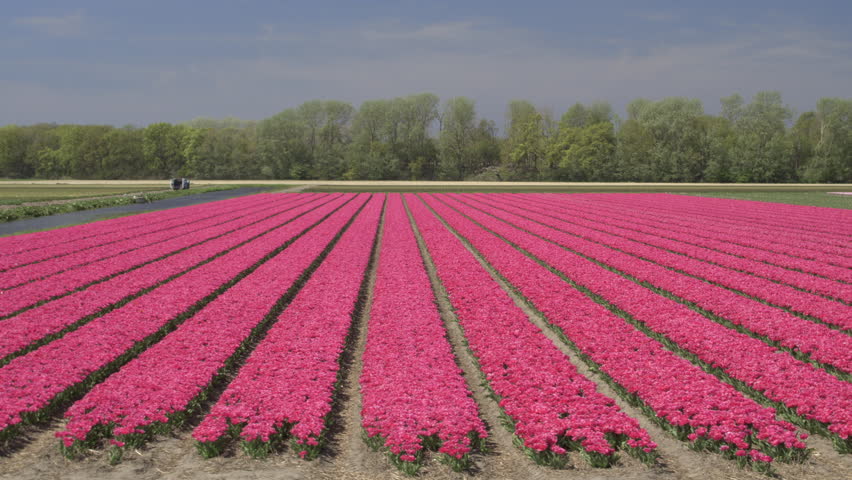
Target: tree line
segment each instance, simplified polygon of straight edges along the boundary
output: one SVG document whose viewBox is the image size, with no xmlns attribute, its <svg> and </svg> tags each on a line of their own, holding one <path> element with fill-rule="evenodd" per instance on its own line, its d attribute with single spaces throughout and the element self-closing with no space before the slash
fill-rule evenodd
<svg viewBox="0 0 852 480">
<path fill-rule="evenodd" d="M 627 105 L 627 118 L 619 118 L 608 103 L 574 104 L 559 118 L 523 99 L 509 102 L 502 135 L 493 121 L 479 117 L 473 100 L 460 96 L 441 103 L 436 94 L 422 94 L 363 102 L 357 109 L 347 102 L 313 100 L 259 121 L 196 119 L 182 124 L 154 123 L 143 128 L 64 124 L 9 125 L 0 128 L 0 178 L 155 179 L 178 177 L 217 179 L 480 180 L 690 182 L 852 182 L 852 99 L 822 98 L 813 110 L 795 116 L 778 92 L 758 92 L 748 103 L 738 94 L 722 98 L 720 115 L 708 115 L 699 100 L 672 96 L 658 101 L 638 99 Z"/>
</svg>

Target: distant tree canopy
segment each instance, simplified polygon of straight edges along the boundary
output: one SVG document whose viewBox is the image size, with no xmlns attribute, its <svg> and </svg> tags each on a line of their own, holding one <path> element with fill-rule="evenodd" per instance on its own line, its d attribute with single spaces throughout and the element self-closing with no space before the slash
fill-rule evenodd
<svg viewBox="0 0 852 480">
<path fill-rule="evenodd" d="M 524 100 L 512 100 L 507 107 L 505 128 L 501 138 L 494 122 L 477 116 L 475 101 L 461 96 L 442 101 L 430 93 L 363 102 L 358 109 L 345 102 L 313 100 L 257 122 L 230 118 L 220 119 L 198 118 L 182 124 L 154 123 L 146 127 L 42 124 L 0 127 L 0 178 L 154 179 L 179 176 L 210 179 L 340 179 L 625 181 L 694 182 L 852 182 L 852 99 L 822 98 L 814 109 L 796 117 L 777 92 L 758 92 L 748 104 L 738 93 L 721 99 L 721 114 L 707 115 L 700 100 L 676 97 L 653 101 L 638 98 L 627 106 L 627 119 L 620 119 L 608 103 L 574 104 L 556 121 L 552 113 Z"/>
</svg>

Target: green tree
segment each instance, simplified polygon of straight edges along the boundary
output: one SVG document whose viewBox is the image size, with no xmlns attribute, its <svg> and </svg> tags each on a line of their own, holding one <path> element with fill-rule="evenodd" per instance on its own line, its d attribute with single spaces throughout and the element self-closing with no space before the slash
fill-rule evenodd
<svg viewBox="0 0 852 480">
<path fill-rule="evenodd" d="M 613 123 L 615 119 L 615 115 L 609 102 L 594 102 L 588 108 L 580 103 L 576 103 L 565 112 L 560 121 L 560 127 L 568 127 L 581 128 L 598 123 Z"/>
<path fill-rule="evenodd" d="M 513 100 L 508 104 L 506 116 L 506 137 L 503 147 L 503 158 L 501 167 L 507 180 L 533 180 L 539 177 L 539 170 L 546 170 L 550 167 L 544 163 L 547 159 L 545 154 L 546 148 L 545 119 L 530 102 L 523 100 Z"/>
<path fill-rule="evenodd" d="M 814 156 L 805 171 L 805 179 L 809 181 L 822 182 L 852 182 L 852 99 L 830 98 L 821 98 L 817 104 L 816 117 L 819 123 L 819 138 L 814 149 Z"/>
<path fill-rule="evenodd" d="M 259 122 L 257 126 L 257 154 L 260 164 L 265 168 L 264 175 L 280 179 L 299 178 L 304 176 L 310 161 L 310 151 L 304 140 L 307 130 L 300 117 L 294 109 L 288 109 Z M 293 172 L 300 177 L 292 177 Z"/>
<path fill-rule="evenodd" d="M 27 178 L 32 176 L 36 172 L 32 165 L 27 163 L 27 150 L 30 142 L 27 135 L 28 127 L 19 127 L 15 125 L 0 127 L 0 177 L 19 178 Z"/>
<path fill-rule="evenodd" d="M 789 132 L 792 148 L 791 158 L 792 162 L 792 166 L 796 173 L 797 180 L 805 177 L 805 170 L 810 165 L 813 160 L 817 144 L 819 143 L 821 132 L 821 123 L 815 111 L 809 111 L 800 115 Z"/>
<path fill-rule="evenodd" d="M 392 152 L 391 144 L 397 140 L 396 129 L 389 126 L 393 104 L 391 100 L 374 100 L 363 102 L 353 120 L 352 131 L 352 143 L 345 157 L 347 169 L 344 175 L 345 179 L 368 179 L 399 178 L 399 162 Z"/>
<path fill-rule="evenodd" d="M 645 182 L 657 179 L 650 160 L 654 147 L 654 140 L 651 131 L 634 118 L 629 118 L 622 125 L 618 132 L 617 137 L 615 180 L 622 181 Z"/>
<path fill-rule="evenodd" d="M 792 156 L 792 143 L 786 132 L 786 124 L 792 117 L 792 110 L 783 104 L 780 92 L 757 92 L 749 104 L 745 105 L 727 107 L 730 113 L 736 133 L 731 152 L 732 169 L 732 178 L 738 182 L 751 182 L 772 183 L 791 181 L 795 179 Z"/>
<path fill-rule="evenodd" d="M 720 101 L 722 109 L 721 113 L 721 117 L 725 119 L 732 124 L 737 124 L 742 116 L 745 103 L 743 98 L 740 94 L 736 93 L 727 97 L 723 97 Z"/>
<path fill-rule="evenodd" d="M 638 141 L 635 145 L 621 143 L 625 148 L 646 147 L 650 143 L 651 149 L 640 152 L 648 157 L 644 159 L 632 151 L 621 157 L 628 160 L 632 172 L 629 176 L 639 181 L 685 182 L 700 181 L 707 164 L 705 127 L 703 107 L 699 100 L 679 97 L 671 97 L 655 102 L 639 98 L 628 105 L 628 120 L 623 127 L 632 122 L 642 127 L 638 129 L 631 125 L 630 129 L 631 141 Z M 634 136 L 640 133 L 650 138 L 640 140 Z"/>
<path fill-rule="evenodd" d="M 186 159 L 184 149 L 185 136 L 189 127 L 182 125 L 173 125 L 169 123 L 162 122 L 152 124 L 146 127 L 143 134 L 143 154 L 149 173 L 153 178 L 176 177 L 182 172 Z"/>
<path fill-rule="evenodd" d="M 736 138 L 736 134 L 731 121 L 724 117 L 705 116 L 703 120 L 706 132 L 705 153 L 707 161 L 703 174 L 702 180 L 708 182 L 725 183 L 734 181 L 731 169 L 731 152 L 733 144 Z"/>
<path fill-rule="evenodd" d="M 144 131 L 130 126 L 110 130 L 103 138 L 105 147 L 103 156 L 101 157 L 98 177 L 106 179 L 129 179 L 144 178 L 146 167 L 143 152 L 143 137 Z"/>
<path fill-rule="evenodd" d="M 403 175 L 411 179 L 434 179 L 438 169 L 438 146 L 430 132 L 438 117 L 439 98 L 430 92 L 394 99 L 392 105 L 390 121 L 388 125 L 392 132 L 391 150 L 398 159 Z"/>
<path fill-rule="evenodd" d="M 463 179 L 475 169 L 472 163 L 474 159 L 474 146 L 476 130 L 476 118 L 475 105 L 473 101 L 464 97 L 456 97 L 447 101 L 442 114 L 442 126 L 439 139 L 440 170 L 442 178 L 457 180 Z"/>
<path fill-rule="evenodd" d="M 328 101 L 322 103 L 322 122 L 317 137 L 317 146 L 313 156 L 313 177 L 318 178 L 329 179 L 340 178 L 346 169 L 345 160 L 346 149 L 351 142 L 351 124 L 355 111 L 353 107 L 348 103 L 336 101 Z"/>
<path fill-rule="evenodd" d="M 557 168 L 556 179 L 564 181 L 607 181 L 616 179 L 615 158 L 616 141 L 613 123 L 606 121 L 601 121 L 582 127 L 571 127 L 569 122 L 563 124 L 556 139 L 550 144 L 548 154 Z"/>
<path fill-rule="evenodd" d="M 424 178 L 434 178 L 437 171 L 438 148 L 437 143 L 430 133 L 438 117 L 438 97 L 427 93 L 385 100 L 375 100 L 362 103 L 353 121 L 351 133 L 352 139 L 351 150 L 347 156 L 347 165 L 346 178 L 373 178 L 392 179 L 407 178 L 411 179 Z"/>
<path fill-rule="evenodd" d="M 514 179 L 533 180 L 537 178 L 537 172 L 541 170 L 541 164 L 546 160 L 545 153 L 546 143 L 543 131 L 543 119 L 540 114 L 536 113 L 519 125 L 510 141 L 511 149 L 509 153 L 509 169 Z"/>
<path fill-rule="evenodd" d="M 497 135 L 497 128 L 495 122 L 491 120 L 481 119 L 473 133 L 473 143 L 471 151 L 470 169 L 471 173 L 467 176 L 475 176 L 480 175 L 484 172 L 499 169 L 501 151 L 500 150 L 500 142 Z"/>
</svg>

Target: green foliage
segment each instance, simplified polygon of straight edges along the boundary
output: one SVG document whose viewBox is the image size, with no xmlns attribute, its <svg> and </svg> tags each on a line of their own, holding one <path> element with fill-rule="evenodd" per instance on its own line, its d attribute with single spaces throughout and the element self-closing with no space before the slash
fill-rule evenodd
<svg viewBox="0 0 852 480">
<path fill-rule="evenodd" d="M 731 173 L 733 181 L 742 182 L 771 183 L 788 182 L 795 179 L 792 157 L 793 145 L 786 131 L 786 124 L 792 117 L 792 110 L 783 104 L 780 93 L 776 92 L 757 92 L 750 104 L 743 105 L 741 97 L 736 94 L 736 100 L 727 105 L 723 102 L 723 106 L 728 112 L 736 133 L 731 148 Z"/>
<path fill-rule="evenodd" d="M 616 147 L 614 125 L 607 120 L 590 124 L 571 122 L 563 122 L 558 134 L 550 144 L 548 152 L 549 164 L 555 167 L 555 179 L 565 181 L 607 181 L 615 178 L 615 151 Z"/>
<path fill-rule="evenodd" d="M 474 138 L 476 127 L 476 114 L 474 102 L 466 97 L 458 97 L 447 100 L 441 119 L 442 124 L 439 139 L 440 144 L 439 153 L 439 168 L 442 178 L 454 180 L 464 179 L 473 169 L 471 164 L 474 159 Z"/>
<path fill-rule="evenodd" d="M 721 99 L 720 115 L 706 115 L 700 100 L 676 97 L 659 100 L 636 99 L 626 106 L 627 118 L 621 121 L 607 102 L 575 103 L 559 118 L 525 100 L 512 100 L 507 107 L 502 139 L 494 122 L 477 116 L 474 100 L 464 97 L 451 98 L 439 109 L 439 97 L 429 93 L 363 102 L 357 110 L 347 102 L 314 99 L 257 122 L 229 118 L 221 119 L 197 118 L 183 124 L 155 123 L 144 128 L 45 124 L 0 127 L 0 178 L 163 179 L 177 177 L 213 179 L 268 179 L 459 180 L 472 179 L 670 182 L 852 182 L 852 99 L 824 98 L 793 122 L 793 111 L 783 103 L 779 92 L 758 92 L 748 104 L 739 93 Z"/>
<path fill-rule="evenodd" d="M 582 128 L 599 123 L 612 123 L 615 119 L 615 115 L 610 104 L 606 102 L 596 102 L 587 107 L 580 103 L 575 103 L 562 117 L 560 121 L 560 127 L 566 127 Z"/>
<path fill-rule="evenodd" d="M 540 172 L 547 172 L 552 169 L 546 162 L 546 150 L 545 119 L 543 115 L 537 111 L 533 105 L 525 101 L 516 100 L 509 103 L 507 114 L 507 136 L 504 146 L 504 158 L 502 163 L 507 180 L 536 179 L 540 176 Z"/>
<path fill-rule="evenodd" d="M 28 138 L 29 128 L 24 128 L 13 125 L 0 128 L 0 175 L 12 178 L 26 178 L 31 176 L 35 173 L 31 163 L 27 162 L 27 151 L 30 142 Z"/>
<path fill-rule="evenodd" d="M 653 102 L 642 100 L 633 102 L 628 108 L 633 120 L 643 127 L 643 134 L 649 136 L 650 148 L 643 163 L 647 164 L 637 170 L 642 176 L 636 180 L 647 181 L 645 175 L 657 181 L 674 182 L 700 181 L 702 173 L 707 166 L 706 148 L 705 144 L 706 136 L 703 130 L 703 106 L 699 100 L 679 97 L 670 97 L 657 102 Z M 629 172 L 628 177 L 634 176 Z"/>
<path fill-rule="evenodd" d="M 149 173 L 155 177 L 166 178 L 178 176 L 186 163 L 185 148 L 186 137 L 190 128 L 182 125 L 173 125 L 165 122 L 152 124 L 144 129 L 143 138 L 143 157 Z"/>
<path fill-rule="evenodd" d="M 818 102 L 815 121 L 819 126 L 819 133 L 810 138 L 817 138 L 812 157 L 805 168 L 804 177 L 807 181 L 828 182 L 848 182 L 852 177 L 852 99 L 824 98 Z"/>
</svg>

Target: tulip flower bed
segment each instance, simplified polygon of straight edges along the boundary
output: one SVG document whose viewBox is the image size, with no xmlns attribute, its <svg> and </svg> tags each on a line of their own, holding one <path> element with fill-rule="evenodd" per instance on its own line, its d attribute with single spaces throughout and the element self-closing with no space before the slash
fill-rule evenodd
<svg viewBox="0 0 852 480">
<path fill-rule="evenodd" d="M 122 258 L 118 255 L 134 255 L 134 251 L 152 247 L 160 243 L 178 239 L 183 236 L 192 237 L 203 237 L 207 229 L 229 225 L 247 215 L 276 208 L 278 202 L 272 202 L 234 211 L 224 212 L 216 217 L 152 233 L 138 232 L 134 238 L 111 243 L 52 258 L 50 262 L 42 262 L 32 263 L 0 273 L 0 289 L 8 291 L 19 285 L 48 278 L 53 275 L 105 259 Z M 143 252 L 140 258 L 146 258 Z"/>
<path fill-rule="evenodd" d="M 165 424 L 180 423 L 200 402 L 216 377 L 224 371 L 240 350 L 245 350 L 270 323 L 269 313 L 298 282 L 311 266 L 322 260 L 321 255 L 365 202 L 357 199 L 349 203 L 245 277 L 184 322 L 173 332 L 123 367 L 73 405 L 65 415 L 69 420 L 65 430 L 57 434 L 68 451 L 74 451 L 82 445 L 90 445 L 104 434 L 115 437 L 117 446 L 125 443 L 139 447 L 153 432 L 162 431 Z"/>
<path fill-rule="evenodd" d="M 840 451 L 848 450 L 849 446 L 845 441 L 852 433 L 852 384 L 838 379 L 826 372 L 784 354 L 776 355 L 776 350 L 763 342 L 707 320 L 684 305 L 660 296 L 630 280 L 540 238 L 549 239 L 558 244 L 581 250 L 576 239 L 517 216 L 510 220 L 539 238 L 479 213 L 475 219 L 555 268 L 571 280 L 631 316 L 655 334 L 670 341 L 669 347 L 681 349 L 705 364 L 720 369 L 740 383 L 763 393 L 768 398 L 779 403 L 778 407 L 793 415 L 797 414 L 812 422 L 802 422 L 817 432 L 830 435 Z M 801 391 L 810 392 L 807 396 L 801 395 Z"/>
<path fill-rule="evenodd" d="M 468 344 L 493 392 L 501 398 L 500 406 L 510 421 L 514 432 L 530 455 L 537 463 L 562 465 L 568 448 L 582 451 L 593 466 L 606 467 L 614 462 L 616 448 L 621 448 L 653 464 L 655 444 L 637 422 L 623 413 L 613 400 L 597 392 L 595 384 L 580 374 L 574 365 L 531 322 L 457 238 L 438 221 L 415 196 L 406 195 L 409 207 L 467 339 Z"/>
<path fill-rule="evenodd" d="M 21 448 L 41 448 L 51 438 L 68 457 L 101 456 L 160 469 L 163 458 L 204 462 L 205 469 L 231 465 L 235 457 L 291 456 L 266 464 L 312 478 L 388 475 L 380 470 L 397 468 L 407 474 L 447 477 L 449 468 L 485 478 L 554 477 L 572 463 L 579 475 L 590 466 L 603 478 L 682 477 L 707 469 L 714 478 L 736 477 L 737 465 L 787 478 L 845 478 L 840 470 L 852 452 L 852 211 L 665 194 L 264 194 L 0 239 L 0 472 Z M 263 463 L 238 458 L 234 468 L 260 468 Z M 64 468 L 84 470 L 91 462 L 63 463 Z M 193 449 L 212 461 L 172 450 Z"/>
<path fill-rule="evenodd" d="M 743 293 L 780 307 L 811 316 L 826 323 L 846 329 L 852 329 L 852 306 L 824 298 L 758 277 L 700 261 L 684 255 L 679 255 L 658 247 L 646 245 L 636 240 L 596 230 L 566 221 L 564 215 L 543 215 L 541 209 L 522 209 L 509 205 L 500 207 L 514 214 L 524 216 L 543 224 L 571 234 L 656 263 L 674 271 L 702 279 L 725 288 Z"/>
<path fill-rule="evenodd" d="M 837 299 L 847 303 L 852 303 L 852 289 L 846 284 L 746 258 L 740 257 L 727 253 L 715 251 L 711 248 L 689 243 L 694 237 L 676 232 L 665 233 L 661 228 L 642 227 L 625 219 L 604 217 L 593 207 L 580 212 L 573 206 L 539 202 L 532 198 L 496 196 L 490 196 L 495 202 L 506 203 L 511 199 L 511 204 L 531 211 L 541 211 L 543 207 L 554 218 L 584 227 L 618 236 L 706 262 L 764 278 L 802 290 Z"/>
<path fill-rule="evenodd" d="M 100 245 L 101 238 L 107 241 L 121 240 L 133 235 L 136 230 L 149 228 L 151 224 L 178 219 L 185 220 L 189 217 L 210 212 L 251 205 L 259 201 L 263 203 L 262 195 L 240 197 L 181 208 L 149 212 L 131 216 L 100 221 L 93 224 L 85 224 L 61 228 L 62 238 L 57 238 L 57 232 L 45 231 L 0 238 L 0 258 L 48 248 L 69 251 L 76 251 L 75 244 L 82 247 Z M 275 200 L 275 195 L 269 195 L 268 200 Z"/>
<path fill-rule="evenodd" d="M 822 208 L 804 207 L 791 207 L 784 205 L 766 205 L 761 203 L 719 199 L 703 199 L 685 196 L 657 195 L 642 196 L 620 194 L 601 199 L 603 202 L 621 205 L 632 204 L 645 207 L 654 206 L 656 212 L 662 215 L 675 216 L 694 216 L 718 224 L 728 223 L 732 228 L 747 228 L 758 227 L 762 230 L 753 230 L 761 236 L 770 231 L 802 236 L 805 231 L 809 235 L 817 235 L 825 237 L 842 239 L 844 235 L 852 234 L 852 230 L 835 222 L 842 221 L 844 214 Z M 815 237 L 805 237 L 807 241 Z"/>
<path fill-rule="evenodd" d="M 77 289 L 151 262 L 210 239 L 218 237 L 236 229 L 230 222 L 208 228 L 193 235 L 181 237 L 101 260 L 52 276 L 41 281 L 32 282 L 13 289 L 0 291 L 0 316 L 6 316 L 49 299 L 69 293 Z M 268 216 L 274 215 L 275 210 L 267 210 Z"/>
<path fill-rule="evenodd" d="M 849 261 L 848 257 L 829 254 L 814 248 L 813 242 L 806 242 L 802 245 L 803 239 L 792 239 L 783 243 L 778 242 L 779 234 L 769 235 L 763 230 L 748 229 L 744 230 L 736 228 L 729 223 L 711 220 L 701 216 L 657 214 L 657 207 L 653 207 L 649 204 L 624 203 L 611 206 L 622 213 L 635 211 L 640 219 L 650 219 L 670 225 L 688 229 L 696 235 L 704 237 L 708 237 L 737 245 L 753 248 L 795 258 L 813 260 L 820 264 L 842 266 Z M 671 196 L 661 196 L 659 204 L 665 204 Z M 816 232 L 809 232 L 810 241 L 815 236 L 819 238 L 820 234 Z M 781 217 L 778 222 L 789 223 L 791 219 Z M 728 214 L 736 217 L 736 209 Z M 603 199 L 603 204 L 607 206 L 607 200 Z M 756 240 L 755 235 L 761 238 Z"/>
<path fill-rule="evenodd" d="M 339 381 L 341 356 L 351 334 L 352 319 L 364 284 L 364 275 L 373 249 L 384 198 L 377 195 L 373 198 L 299 293 L 284 311 L 203 421 L 193 432 L 193 436 L 199 443 L 199 451 L 206 457 L 220 454 L 224 445 L 238 429 L 245 451 L 256 457 L 267 456 L 280 440 L 290 435 L 292 448 L 303 458 L 314 459 L 326 443 L 326 427 L 332 407 L 333 394 Z"/>
<path fill-rule="evenodd" d="M 477 449 L 486 437 L 485 427 L 478 414 L 478 409 L 455 361 L 420 253 L 400 195 L 392 194 L 388 199 L 378 267 L 363 359 L 363 368 L 360 380 L 362 400 L 362 423 L 368 443 L 375 447 L 386 447 L 394 463 L 406 473 L 417 472 L 423 458 L 424 448 L 436 448 L 454 468 L 466 468 L 471 449 Z"/>
<path fill-rule="evenodd" d="M 265 196 L 265 198 L 257 198 L 239 199 L 242 201 L 224 201 L 217 209 L 192 207 L 188 211 L 176 213 L 171 210 L 161 211 L 159 217 L 148 219 L 148 223 L 136 224 L 117 230 L 73 241 L 52 245 L 48 245 L 38 249 L 0 256 L 0 271 L 18 268 L 48 259 L 55 259 L 99 247 L 112 246 L 118 248 L 118 244 L 132 240 L 142 240 L 143 235 L 150 238 L 154 235 L 172 231 L 173 236 L 177 236 L 179 230 L 189 227 L 199 228 L 209 221 L 231 212 L 249 212 L 257 208 L 281 201 L 274 196 Z M 126 251 L 134 247 L 130 246 L 116 251 Z M 292 196 L 290 200 L 295 200 L 296 196 Z M 153 239 L 146 243 L 154 243 Z"/>
<path fill-rule="evenodd" d="M 756 469 L 767 470 L 773 457 L 783 460 L 799 460 L 806 455 L 805 446 L 791 424 L 775 419 L 773 410 L 761 406 L 686 360 L 662 348 L 661 344 L 640 332 L 602 306 L 568 285 L 560 278 L 516 249 L 433 197 L 428 195 L 426 202 L 478 250 L 485 259 L 537 309 L 542 312 L 571 345 L 612 380 L 614 386 L 624 392 L 625 396 L 646 409 L 651 416 L 680 439 L 689 441 L 694 448 L 716 451 L 745 462 L 752 461 Z M 490 222 L 489 227 L 500 228 L 492 217 L 468 208 L 464 212 L 477 221 Z M 560 248 L 529 235 L 543 247 L 566 252 Z"/>
<path fill-rule="evenodd" d="M 53 258 L 50 262 L 38 262 L 16 268 L 0 273 L 0 288 L 8 292 L 17 286 L 31 282 L 48 278 L 53 275 L 102 260 L 120 258 L 133 255 L 140 249 L 140 259 L 149 258 L 145 256 L 146 247 L 150 248 L 164 242 L 186 238 L 205 238 L 208 229 L 215 229 L 219 227 L 228 226 L 250 213 L 264 211 L 269 211 L 277 206 L 273 202 L 272 206 L 258 205 L 251 209 L 226 212 L 214 218 L 162 231 L 147 234 L 140 232 L 133 238 L 100 246 Z"/>
<path fill-rule="evenodd" d="M 13 356 L 17 356 L 60 336 L 72 328 L 78 328 L 88 319 L 95 318 L 120 305 L 115 304 L 135 297 L 186 272 L 239 245 L 249 241 L 311 210 L 331 198 L 318 197 L 316 201 L 306 198 L 307 205 L 301 201 L 281 205 L 278 213 L 268 217 L 266 212 L 248 216 L 233 225 L 240 228 L 218 238 L 194 246 L 168 257 L 163 261 L 153 262 L 49 303 L 25 311 L 0 323 L 0 365 L 7 363 Z"/>
<path fill-rule="evenodd" d="M 545 235 L 554 235 L 560 238 L 562 244 L 569 245 L 576 251 L 689 302 L 698 307 L 719 316 L 722 322 L 728 321 L 777 345 L 793 350 L 807 358 L 837 369 L 848 376 L 852 371 L 852 358 L 848 353 L 852 347 L 852 338 L 847 334 L 795 316 L 784 311 L 741 296 L 729 290 L 705 283 L 700 279 L 682 275 L 659 264 L 658 258 L 650 254 L 648 260 L 638 258 L 634 255 L 624 254 L 631 246 L 620 248 L 616 242 L 608 241 L 610 249 L 602 246 L 607 239 L 601 239 L 587 229 L 576 228 L 559 220 L 530 211 L 503 205 L 498 209 L 492 207 L 493 202 L 471 203 L 487 208 L 489 212 L 537 229 L 544 226 Z M 847 316 L 837 316 L 837 323 L 848 323 L 852 327 L 852 308 L 835 301 L 833 306 L 837 312 L 849 311 Z M 822 298 L 816 298 L 820 301 L 829 302 Z"/>
<path fill-rule="evenodd" d="M 626 205 L 622 207 L 609 205 L 602 201 L 580 201 L 575 198 L 566 199 L 561 196 L 535 195 L 523 195 L 541 205 L 567 208 L 579 215 L 589 215 L 585 211 L 592 207 L 595 213 L 591 218 L 610 223 L 613 219 L 627 222 L 632 228 L 663 237 L 682 240 L 694 245 L 706 247 L 714 250 L 784 268 L 824 277 L 834 281 L 848 283 L 852 282 L 852 273 L 849 269 L 820 262 L 769 251 L 759 246 L 753 247 L 740 244 L 736 242 L 747 241 L 748 237 L 740 238 L 727 232 L 714 234 L 703 227 L 700 221 L 690 223 L 678 218 L 661 218 L 650 215 L 647 209 L 640 209 Z"/>
<path fill-rule="evenodd" d="M 52 410 L 68 402 L 135 356 L 239 279 L 267 257 L 284 248 L 287 243 L 347 201 L 351 196 L 346 197 L 319 207 L 294 221 L 230 252 L 96 319 L 55 341 L 15 359 L 0 369 L 0 439 L 12 427 L 22 422 L 39 422 Z"/>
</svg>

